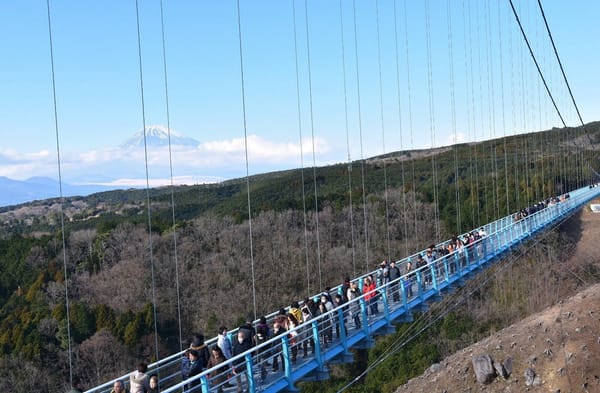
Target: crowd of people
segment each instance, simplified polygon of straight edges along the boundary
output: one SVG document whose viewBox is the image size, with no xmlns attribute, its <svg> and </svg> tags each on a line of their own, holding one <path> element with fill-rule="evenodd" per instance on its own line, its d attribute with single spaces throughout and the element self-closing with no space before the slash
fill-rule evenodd
<svg viewBox="0 0 600 393">
<path fill-rule="evenodd" d="M 567 193 L 560 196 L 551 197 L 524 208 L 517 212 L 513 216 L 513 221 L 516 222 L 526 217 L 544 209 L 550 206 L 555 205 L 566 200 L 570 198 L 570 194 Z"/>
<path fill-rule="evenodd" d="M 217 367 L 229 359 L 258 347 L 253 354 L 253 364 L 259 365 L 260 377 L 265 380 L 271 367 L 272 372 L 279 372 L 285 364 L 280 340 L 269 346 L 263 344 L 275 337 L 287 337 L 290 354 L 290 363 L 295 364 L 301 352 L 303 358 L 315 353 L 315 338 L 310 324 L 305 324 L 306 328 L 294 329 L 324 314 L 318 325 L 320 345 L 325 348 L 332 343 L 334 339 L 340 337 L 342 327 L 346 329 L 346 315 L 351 319 L 354 329 L 360 329 L 363 324 L 361 303 L 354 300 L 363 295 L 367 307 L 365 311 L 368 316 L 374 316 L 380 313 L 381 286 L 389 284 L 386 290 L 392 303 L 401 301 L 400 285 L 404 285 L 407 296 L 413 297 L 413 283 L 420 281 L 426 284 L 431 282 L 431 271 L 423 268 L 441 256 L 453 252 L 456 248 L 464 247 L 485 235 L 483 229 L 466 235 L 462 238 L 454 237 L 446 247 L 437 247 L 431 246 L 423 253 L 418 255 L 415 266 L 409 261 L 404 264 L 404 271 L 393 261 L 383 260 L 376 271 L 360 280 L 352 280 L 347 276 L 339 289 L 332 290 L 328 287 L 317 297 L 291 302 L 288 308 L 281 308 L 269 323 L 264 315 L 254 324 L 250 318 L 238 329 L 234 337 L 230 340 L 228 328 L 224 326 L 218 327 L 216 343 L 210 347 L 205 343 L 203 334 L 199 333 L 194 334 L 189 341 L 189 347 L 184 351 L 181 361 L 181 376 L 183 381 L 190 380 L 184 387 L 184 391 L 199 391 L 200 379 L 193 377 L 208 369 L 213 369 L 209 376 L 211 385 L 220 393 L 223 389 L 237 386 L 237 391 L 242 392 L 248 383 L 246 375 L 246 362 L 243 357 L 233 363 Z M 147 366 L 143 363 L 130 375 L 129 384 L 130 391 L 126 390 L 124 381 L 117 380 L 111 393 L 158 393 L 158 381 L 156 375 L 147 375 Z M 344 311 L 342 322 L 332 311 L 342 306 Z M 416 276 L 422 274 L 424 278 L 416 281 Z M 399 280 L 404 275 L 404 281 Z"/>
</svg>

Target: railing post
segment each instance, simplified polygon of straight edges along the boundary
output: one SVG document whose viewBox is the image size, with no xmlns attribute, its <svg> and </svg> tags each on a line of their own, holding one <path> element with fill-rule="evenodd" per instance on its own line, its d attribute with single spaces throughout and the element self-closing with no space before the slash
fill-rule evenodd
<svg viewBox="0 0 600 393">
<path fill-rule="evenodd" d="M 289 341 L 286 335 L 281 338 L 282 344 L 283 361 L 284 373 L 285 377 L 288 383 L 288 390 L 292 391 L 296 390 L 294 386 L 292 375 L 292 363 L 290 359 L 290 354 Z"/>
<path fill-rule="evenodd" d="M 362 327 L 363 331 L 368 338 L 370 335 L 370 330 L 368 321 L 367 310 L 367 305 L 364 296 L 360 298 L 361 315 L 363 320 Z"/>
<path fill-rule="evenodd" d="M 410 282 L 410 279 L 407 275 L 406 277 L 403 281 L 403 279 L 400 280 L 400 289 L 402 296 L 402 300 L 405 310 L 408 310 L 408 306 L 407 308 L 408 302 L 408 298 L 404 280 L 409 280 Z M 412 285 L 412 283 L 408 284 L 411 285 Z"/>
<path fill-rule="evenodd" d="M 349 347 L 347 341 L 347 333 L 345 319 L 344 311 L 344 307 L 340 307 L 337 311 L 337 315 L 338 321 L 340 328 L 340 340 L 344 349 L 344 354 L 349 354 Z"/>
<path fill-rule="evenodd" d="M 453 253 L 454 262 L 456 271 L 460 278 L 463 276 L 462 269 L 460 262 L 460 258 L 458 250 L 455 250 Z"/>
<path fill-rule="evenodd" d="M 386 320 L 388 325 L 391 325 L 390 320 L 388 304 L 388 294 L 387 290 L 389 286 L 389 285 L 381 289 L 381 293 L 384 310 L 384 316 Z"/>
<path fill-rule="evenodd" d="M 443 256 L 443 263 L 444 267 L 445 277 L 446 282 L 449 282 L 449 275 L 448 262 L 446 256 Z"/>
<path fill-rule="evenodd" d="M 318 370 L 323 372 L 324 367 L 324 363 L 321 348 L 321 344 L 319 338 L 319 333 L 318 322 L 315 320 L 311 321 L 313 339 L 315 344 L 315 348 L 314 357 L 318 365 Z M 323 319 L 320 320 L 323 321 Z"/>
<path fill-rule="evenodd" d="M 210 385 L 208 380 L 207 375 L 202 375 L 200 379 L 201 385 L 201 391 L 204 393 L 209 393 L 210 389 Z"/>
<path fill-rule="evenodd" d="M 248 392 L 251 393 L 255 393 L 255 386 L 254 379 L 253 366 L 252 357 L 251 353 L 247 353 L 245 356 L 246 369 L 245 372 L 246 374 L 246 378 L 248 382 Z"/>
<path fill-rule="evenodd" d="M 435 265 L 437 260 L 428 264 L 428 268 L 430 269 L 432 280 L 432 285 L 435 290 L 439 293 L 439 290 L 437 280 L 437 276 L 435 273 Z"/>
<path fill-rule="evenodd" d="M 417 285 L 418 295 L 421 299 L 424 291 L 423 276 L 424 275 L 423 270 L 425 269 L 421 269 L 416 271 Z"/>
</svg>

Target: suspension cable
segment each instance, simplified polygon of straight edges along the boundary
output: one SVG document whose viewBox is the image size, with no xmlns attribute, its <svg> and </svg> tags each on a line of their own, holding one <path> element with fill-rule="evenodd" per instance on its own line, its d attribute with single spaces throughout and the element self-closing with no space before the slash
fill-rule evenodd
<svg viewBox="0 0 600 393">
<path fill-rule="evenodd" d="M 253 304 L 254 320 L 257 320 L 257 305 L 256 297 L 255 270 L 253 252 L 252 216 L 251 211 L 250 184 L 248 150 L 247 124 L 246 109 L 246 100 L 245 87 L 244 70 L 243 55 L 242 34 L 241 23 L 240 0 L 237 0 L 237 18 L 238 38 L 239 50 L 241 87 L 242 109 L 244 136 L 245 155 L 246 177 L 247 199 L 249 231 L 249 242 L 251 265 L 251 274 L 252 286 Z"/>
<path fill-rule="evenodd" d="M 509 29 L 509 41 L 510 75 L 511 107 L 511 114 L 513 138 L 514 144 L 518 143 L 518 139 L 516 137 L 517 133 L 516 100 L 515 66 L 514 51 L 514 39 L 512 29 Z M 518 212 L 521 209 L 518 176 L 518 160 L 517 158 L 518 152 L 515 148 L 512 156 L 514 173 L 512 174 L 514 183 L 512 185 L 515 192 L 515 208 Z"/>
<path fill-rule="evenodd" d="M 301 117 L 300 93 L 299 70 L 298 53 L 297 32 L 296 15 L 295 0 L 292 0 L 292 16 L 293 22 L 294 44 L 295 63 L 296 85 L 297 112 L 298 114 L 298 124 L 300 147 L 301 175 L 301 180 L 303 211 L 304 239 L 305 257 L 307 280 L 307 296 L 311 296 L 310 281 L 309 254 L 308 243 L 307 215 L 305 189 L 304 165 L 303 152 L 302 120 Z"/>
<path fill-rule="evenodd" d="M 511 211 L 510 208 L 509 189 L 508 178 L 508 161 L 507 152 L 506 123 L 505 113 L 504 80 L 503 54 L 502 22 L 500 2 L 497 2 L 498 24 L 498 36 L 499 48 L 498 52 L 499 58 L 500 74 L 501 101 L 503 140 L 505 186 L 506 206 L 506 215 L 509 215 Z"/>
<path fill-rule="evenodd" d="M 351 244 L 352 255 L 353 277 L 357 277 L 356 270 L 355 243 L 354 234 L 353 204 L 352 193 L 352 163 L 350 145 L 349 126 L 348 103 L 348 99 L 346 75 L 345 44 L 342 0 L 339 1 L 340 21 L 340 31 L 341 41 L 342 63 L 343 84 L 344 94 L 344 107 L 345 121 L 346 139 L 348 174 L 349 209 Z"/>
<path fill-rule="evenodd" d="M 146 194 L 148 237 L 148 243 L 150 262 L 151 273 L 153 310 L 155 351 L 156 360 L 160 359 L 158 347 L 158 336 L 156 302 L 156 291 L 154 267 L 153 242 L 152 237 L 152 220 L 151 215 L 150 192 L 147 145 L 145 108 L 143 76 L 141 38 L 139 12 L 139 7 L 138 0 L 136 0 L 136 18 L 137 36 L 140 89 L 141 108 L 144 143 L 145 172 L 146 178 Z"/>
<path fill-rule="evenodd" d="M 470 116 L 467 123 L 469 126 L 469 131 L 473 142 L 476 142 L 476 121 L 474 91 L 473 61 L 472 50 L 472 28 L 470 7 L 466 13 L 465 0 L 463 0 L 462 5 L 463 29 L 463 34 L 464 38 L 463 42 L 464 48 L 465 77 L 467 100 L 467 111 Z M 469 145 L 469 170 L 470 188 L 471 222 L 471 227 L 475 227 L 479 219 L 479 204 L 476 204 L 476 194 L 478 197 L 477 166 L 477 160 L 473 160 L 473 152 L 474 148 L 472 144 Z"/>
<path fill-rule="evenodd" d="M 180 290 L 179 275 L 178 249 L 175 212 L 174 183 L 172 156 L 171 129 L 170 124 L 170 114 L 168 86 L 168 79 L 166 55 L 166 45 L 164 23 L 164 17 L 163 0 L 160 0 L 161 31 L 163 64 L 164 85 L 168 139 L 169 161 L 170 176 L 171 200 L 172 225 L 173 229 L 173 247 L 175 267 L 175 277 L 177 304 L 178 330 L 179 335 L 180 351 L 183 351 L 183 344 L 181 320 Z"/>
<path fill-rule="evenodd" d="M 436 242 L 440 241 L 441 237 L 440 231 L 439 214 L 437 174 L 436 155 L 435 149 L 436 145 L 436 135 L 435 114 L 434 101 L 433 78 L 433 72 L 431 48 L 431 32 L 430 19 L 429 0 L 425 0 L 425 5 L 426 27 L 427 59 L 429 102 L 430 131 L 432 155 L 431 157 L 432 167 L 432 180 L 433 192 L 434 214 L 436 237 Z"/>
<path fill-rule="evenodd" d="M 491 142 L 496 136 L 496 119 L 495 90 L 493 74 L 493 67 L 491 59 L 492 47 L 492 32 L 491 11 L 489 1 L 485 1 L 487 43 L 486 50 L 486 58 L 488 81 L 488 104 L 489 112 L 488 112 L 490 127 L 489 133 L 490 141 L 490 170 L 492 174 L 492 186 L 493 214 L 492 219 L 500 218 L 499 205 L 499 195 L 496 152 L 496 142 Z"/>
<path fill-rule="evenodd" d="M 453 37 L 452 30 L 452 16 L 450 0 L 446 0 L 446 4 L 447 20 L 448 21 L 447 28 L 448 51 L 449 63 L 449 81 L 450 93 L 451 115 L 451 121 L 453 140 L 453 148 L 454 168 L 455 172 L 454 176 L 455 188 L 456 224 L 456 234 L 461 234 L 461 217 L 460 194 L 460 180 L 459 176 L 458 155 L 457 135 L 456 116 L 455 88 L 454 73 Z"/>
<path fill-rule="evenodd" d="M 397 7 L 396 0 L 394 0 L 393 5 L 394 27 L 395 56 L 396 62 L 396 79 L 398 115 L 399 123 L 400 149 L 402 153 L 404 153 L 402 120 L 403 120 L 401 105 L 400 70 L 400 66 L 398 38 Z M 404 255 L 409 255 L 408 238 L 408 224 L 407 215 L 406 192 L 405 171 L 404 160 L 401 156 L 400 162 L 401 166 L 401 174 L 402 186 L 401 190 L 402 194 L 403 212 L 404 236 L 403 234 L 404 242 Z"/>
<path fill-rule="evenodd" d="M 362 121 L 361 106 L 360 81 L 359 75 L 358 42 L 357 33 L 356 10 L 356 0 L 353 0 L 353 16 L 354 38 L 355 59 L 356 67 L 357 100 L 358 108 L 358 117 L 360 141 L 361 169 L 362 195 L 364 222 L 365 261 L 365 272 L 369 272 L 368 260 L 369 262 L 368 247 L 368 237 L 367 214 L 365 179 L 364 171 L 365 161 L 363 151 Z"/>
<path fill-rule="evenodd" d="M 304 4 L 305 6 L 305 17 L 306 39 L 307 61 L 308 70 L 309 104 L 309 108 L 311 131 L 312 152 L 313 166 L 313 180 L 315 204 L 315 221 L 316 229 L 317 251 L 317 260 L 319 276 L 319 290 L 323 291 L 322 280 L 320 249 L 319 219 L 318 196 L 316 166 L 315 144 L 314 125 L 313 103 L 312 84 L 312 78 L 310 48 L 309 23 L 308 18 L 309 18 L 308 11 L 308 0 L 305 0 Z"/>
<path fill-rule="evenodd" d="M 407 69 L 406 75 L 407 79 L 408 111 L 409 122 L 410 140 L 411 149 L 415 149 L 413 134 L 412 100 L 411 78 L 410 67 L 410 53 L 408 35 L 408 22 L 407 9 L 406 5 L 407 1 L 403 1 L 404 28 L 404 36 L 406 65 Z M 410 155 L 412 178 L 412 197 L 413 209 L 412 207 L 413 215 L 413 230 L 415 241 L 413 244 L 419 244 L 419 236 L 417 216 L 416 184 L 415 171 L 415 160 L 412 154 Z"/>
<path fill-rule="evenodd" d="M 525 193 L 525 201 L 524 206 L 529 206 L 531 203 L 528 180 L 529 182 L 528 159 L 528 148 L 526 132 L 528 132 L 526 104 L 527 100 L 526 93 L 527 89 L 525 76 L 526 72 L 524 68 L 524 50 L 523 46 L 520 46 L 519 55 L 519 64 L 520 68 L 519 72 L 520 80 L 520 96 L 521 100 L 520 104 L 521 124 L 521 133 L 520 137 L 522 145 L 522 153 L 519 157 L 520 162 L 522 162 Z"/>
<path fill-rule="evenodd" d="M 378 69 L 379 83 L 380 117 L 382 138 L 383 160 L 384 186 L 385 212 L 386 221 L 387 259 L 391 260 L 390 232 L 389 215 L 388 188 L 387 183 L 387 171 L 386 158 L 385 156 L 386 152 L 385 135 L 384 114 L 383 91 L 382 65 L 381 56 L 380 20 L 379 17 L 379 0 L 375 0 L 376 14 L 377 39 Z"/>
<path fill-rule="evenodd" d="M 480 158 L 481 160 L 481 168 L 482 174 L 481 178 L 483 193 L 482 197 L 478 189 L 477 198 L 477 203 L 479 207 L 482 203 L 480 199 L 483 199 L 483 210 L 484 218 L 479 217 L 478 226 L 489 221 L 489 209 L 487 197 L 487 191 L 485 149 L 485 117 L 484 100 L 482 74 L 482 49 L 480 28 L 482 23 L 482 18 L 479 13 L 480 11 L 479 2 L 476 2 L 476 22 L 477 52 L 478 90 L 479 97 L 478 97 L 480 112 L 479 117 L 480 121 L 481 141 L 477 146 L 475 150 L 477 154 L 477 147 L 481 148 Z M 476 171 L 477 180 L 477 184 L 479 184 L 479 170 Z M 479 160 L 476 160 L 476 168 L 479 169 Z"/>
<path fill-rule="evenodd" d="M 61 240 L 62 244 L 65 293 L 65 301 L 67 328 L 69 373 L 69 384 L 73 389 L 73 367 L 72 356 L 70 320 L 70 308 L 68 286 L 68 276 L 66 244 L 64 218 L 64 211 L 63 206 L 64 204 L 61 161 L 58 115 L 57 105 L 56 84 L 54 58 L 54 52 L 52 31 L 50 0 L 46 0 L 49 43 L 52 87 L 54 127 L 56 143 L 57 163 L 57 167 L 59 182 L 60 214 L 61 230 Z"/>
</svg>

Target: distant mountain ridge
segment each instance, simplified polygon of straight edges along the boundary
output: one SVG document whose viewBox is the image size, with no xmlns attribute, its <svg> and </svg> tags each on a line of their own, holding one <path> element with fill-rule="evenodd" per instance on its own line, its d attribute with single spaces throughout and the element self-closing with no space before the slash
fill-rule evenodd
<svg viewBox="0 0 600 393">
<path fill-rule="evenodd" d="M 0 175 L 0 190 L 3 190 L 0 194 L 0 207 L 14 205 L 35 200 L 43 200 L 60 196 L 60 191 L 59 182 L 53 179 L 46 177 L 34 177 L 24 180 L 14 180 Z M 77 185 L 62 183 L 63 196 L 71 196 L 76 195 L 85 196 L 94 193 L 114 189 L 114 187 L 103 186 L 99 185 Z"/>
</svg>

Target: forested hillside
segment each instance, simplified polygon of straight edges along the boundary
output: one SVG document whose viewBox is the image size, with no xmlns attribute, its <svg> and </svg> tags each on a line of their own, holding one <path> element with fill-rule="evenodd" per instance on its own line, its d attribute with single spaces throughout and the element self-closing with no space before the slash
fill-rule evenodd
<svg viewBox="0 0 600 393">
<path fill-rule="evenodd" d="M 197 330 L 213 337 L 219 324 L 231 327 L 247 316 L 254 316 L 252 296 L 254 276 L 257 314 L 269 312 L 342 281 L 343 276 L 353 276 L 374 268 L 381 259 L 399 258 L 434 243 L 520 209 L 539 200 L 584 185 L 594 177 L 592 167 L 597 168 L 600 123 L 592 123 L 583 128 L 562 129 L 431 150 L 397 152 L 359 162 L 261 175 L 214 185 L 153 189 L 147 202 L 145 191 L 135 190 L 106 192 L 83 198 L 43 201 L 1 209 L 0 268 L 0 379 L 13 384 L 11 390 L 33 392 L 64 392 L 69 375 L 66 294 L 69 300 L 69 314 L 74 377 L 86 388 L 129 370 L 140 360 L 152 360 L 156 353 L 154 331 L 156 321 L 160 356 L 180 350 L 180 330 L 184 339 Z M 498 307 L 523 311 L 523 288 L 504 288 L 501 297 L 492 290 L 484 295 Z M 466 327 L 477 334 L 497 323 L 488 316 L 483 325 L 473 323 Z M 456 332 L 456 316 L 437 327 Z M 480 321 L 475 315 L 461 321 Z M 550 291 L 553 280 L 545 280 Z M 65 226 L 60 225 L 63 213 Z"/>
</svg>

